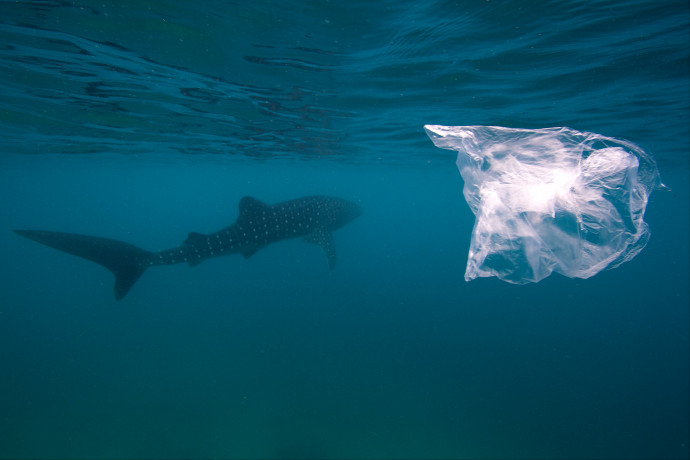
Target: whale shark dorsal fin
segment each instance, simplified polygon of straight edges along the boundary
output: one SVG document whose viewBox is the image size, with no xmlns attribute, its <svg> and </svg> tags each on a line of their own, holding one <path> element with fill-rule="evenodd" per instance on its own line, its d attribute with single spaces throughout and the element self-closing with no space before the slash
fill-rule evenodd
<svg viewBox="0 0 690 460">
<path fill-rule="evenodd" d="M 191 246 L 191 247 L 203 245 L 207 241 L 207 237 L 201 233 L 195 232 L 189 232 L 187 239 L 183 242 L 183 246 Z M 188 261 L 189 266 L 192 267 L 196 266 L 201 263 L 205 259 L 201 258 L 196 259 L 192 259 Z"/>
<path fill-rule="evenodd" d="M 240 200 L 239 205 L 239 215 L 238 220 L 242 220 L 265 213 L 269 206 L 257 199 L 249 196 L 245 196 Z"/>
<path fill-rule="evenodd" d="M 310 243 L 316 244 L 322 247 L 328 259 L 330 269 L 334 268 L 336 261 L 336 255 L 334 239 L 332 233 L 324 228 L 320 227 L 304 237 L 304 240 Z"/>
<path fill-rule="evenodd" d="M 190 232 L 188 235 L 187 239 L 185 240 L 183 244 L 201 244 L 205 242 L 206 238 L 203 234 L 196 232 Z"/>
</svg>

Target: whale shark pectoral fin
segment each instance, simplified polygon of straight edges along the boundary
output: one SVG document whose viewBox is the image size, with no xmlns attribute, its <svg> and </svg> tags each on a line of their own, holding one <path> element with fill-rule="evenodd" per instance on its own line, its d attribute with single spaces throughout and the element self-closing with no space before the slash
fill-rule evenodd
<svg viewBox="0 0 690 460">
<path fill-rule="evenodd" d="M 325 252 L 329 262 L 329 268 L 333 269 L 336 262 L 336 253 L 334 239 L 332 233 L 324 228 L 320 227 L 310 234 L 304 237 L 305 241 L 321 246 L 324 251 Z"/>
</svg>

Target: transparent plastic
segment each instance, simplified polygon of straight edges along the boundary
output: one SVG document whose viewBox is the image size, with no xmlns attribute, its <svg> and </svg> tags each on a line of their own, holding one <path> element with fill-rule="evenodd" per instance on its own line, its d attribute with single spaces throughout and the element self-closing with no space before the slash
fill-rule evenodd
<svg viewBox="0 0 690 460">
<path fill-rule="evenodd" d="M 630 142 L 566 128 L 524 129 L 484 126 L 450 126 L 426 125 L 426 132 L 437 147 L 458 151 L 457 166 L 464 181 L 464 196 L 476 218 L 472 235 L 465 279 L 494 276 L 511 283 L 522 284 L 539 281 L 555 272 L 574 278 L 588 278 L 607 268 L 613 268 L 635 257 L 646 245 L 651 233 L 643 219 L 650 192 L 662 185 L 656 165 L 652 157 Z"/>
</svg>

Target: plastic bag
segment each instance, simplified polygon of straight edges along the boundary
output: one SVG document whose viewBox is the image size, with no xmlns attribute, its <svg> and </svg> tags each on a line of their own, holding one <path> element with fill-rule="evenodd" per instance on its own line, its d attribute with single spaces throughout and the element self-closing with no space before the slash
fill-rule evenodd
<svg viewBox="0 0 690 460">
<path fill-rule="evenodd" d="M 512 283 L 521 284 L 540 281 L 555 271 L 571 278 L 588 278 L 607 268 L 614 268 L 636 256 L 646 246 L 650 233 L 643 219 L 650 192 L 661 184 L 654 159 L 632 143 L 567 128 L 551 128 L 531 130 L 484 126 L 449 126 L 428 125 L 424 127 L 435 146 L 458 151 L 457 166 L 464 181 L 464 196 L 476 218 L 472 235 L 465 279 L 493 276 Z"/>
</svg>

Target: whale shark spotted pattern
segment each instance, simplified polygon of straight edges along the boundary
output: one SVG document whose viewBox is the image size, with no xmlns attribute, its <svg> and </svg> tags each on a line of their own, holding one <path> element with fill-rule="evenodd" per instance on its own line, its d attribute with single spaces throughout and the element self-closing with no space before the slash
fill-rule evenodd
<svg viewBox="0 0 690 460">
<path fill-rule="evenodd" d="M 109 269 L 115 276 L 115 299 L 122 299 L 149 266 L 185 263 L 194 266 L 209 258 L 230 254 L 239 253 L 248 258 L 266 245 L 285 239 L 304 237 L 305 241 L 317 244 L 325 250 L 331 270 L 335 265 L 336 255 L 332 232 L 359 216 L 362 212 L 359 205 L 339 198 L 324 196 L 309 196 L 272 205 L 268 205 L 254 198 L 245 197 L 240 200 L 238 217 L 235 223 L 217 232 L 206 235 L 192 232 L 180 246 L 156 252 L 149 252 L 125 242 L 111 239 L 67 233 L 35 230 L 13 230 L 17 234 L 54 248 L 97 263 Z"/>
</svg>

